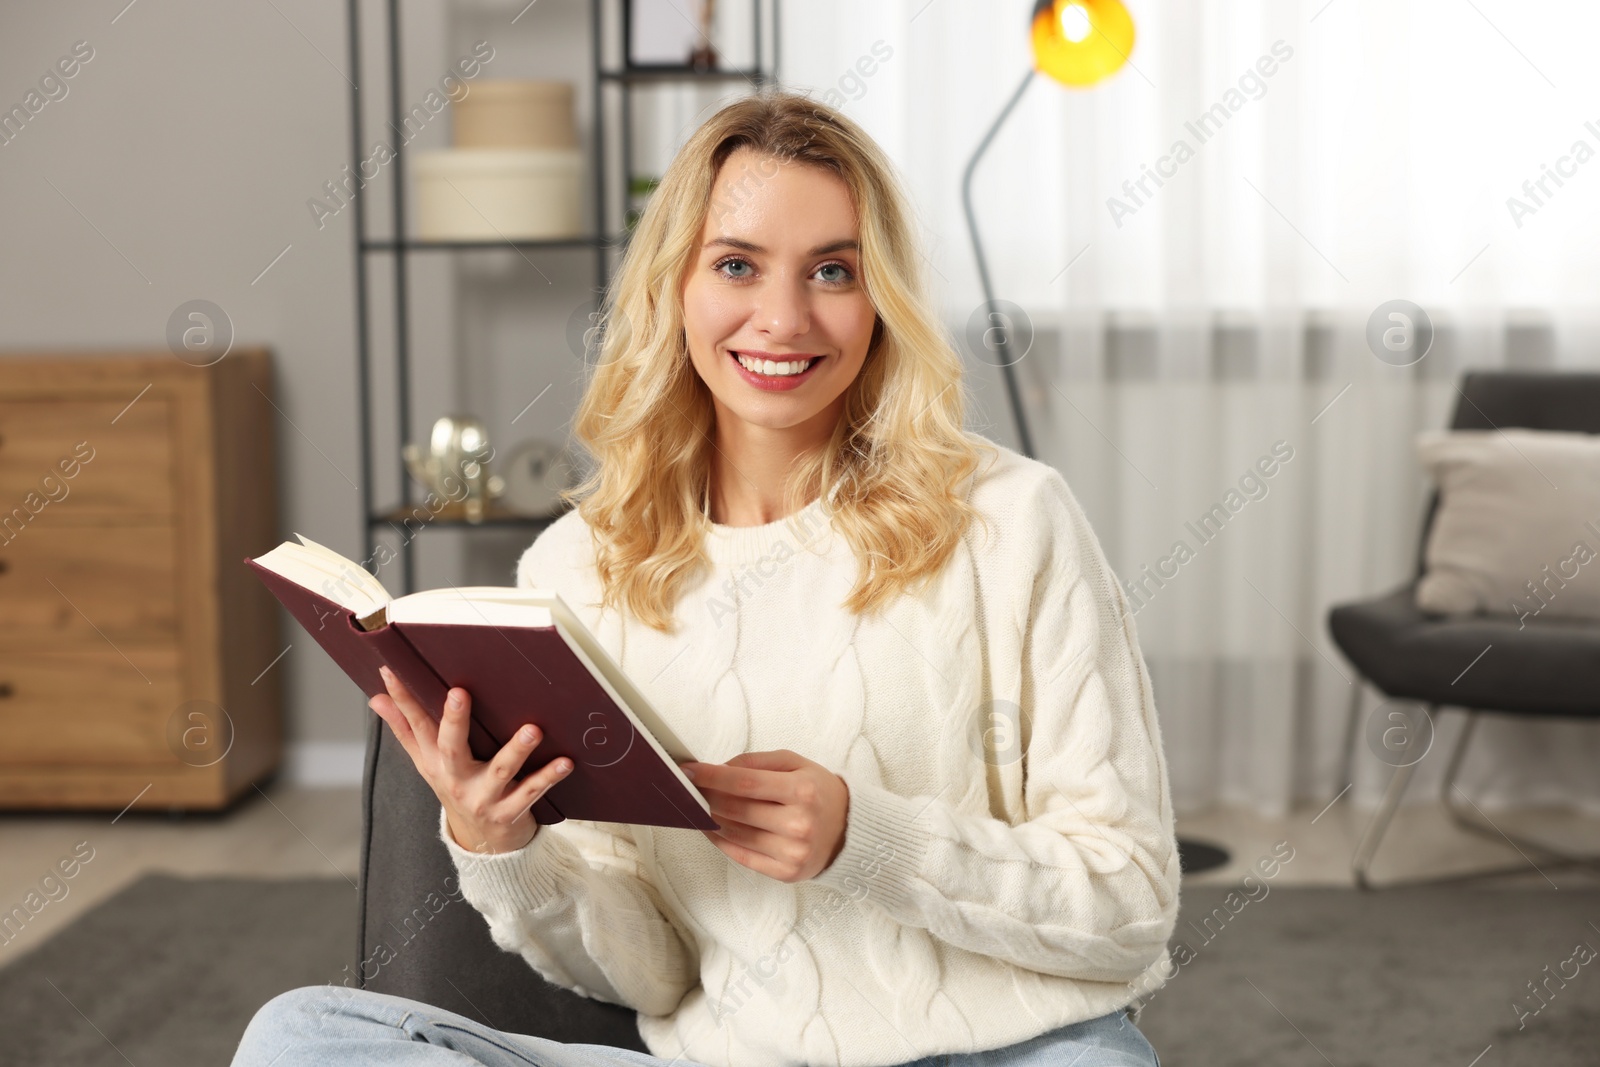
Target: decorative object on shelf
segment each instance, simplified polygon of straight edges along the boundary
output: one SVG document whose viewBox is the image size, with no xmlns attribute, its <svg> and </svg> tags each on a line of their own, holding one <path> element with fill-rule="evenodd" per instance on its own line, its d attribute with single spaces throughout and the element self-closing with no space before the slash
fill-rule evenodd
<svg viewBox="0 0 1600 1067">
<path fill-rule="evenodd" d="M 574 87 L 568 82 L 493 78 L 479 83 L 455 108 L 452 148 L 416 153 L 413 164 L 417 193 L 417 236 L 424 240 L 527 240 L 568 238 L 582 235 L 581 204 L 582 159 L 573 111 Z"/>
<path fill-rule="evenodd" d="M 517 79 L 492 79 L 479 82 L 453 109 L 453 146 L 457 148 L 544 148 L 577 149 L 578 141 L 574 112 L 574 84 L 565 81 Z"/>
<path fill-rule="evenodd" d="M 715 10 L 714 0 L 699 0 L 697 17 L 691 18 L 686 9 L 693 0 L 625 0 L 624 15 L 627 32 L 627 66 L 632 69 L 673 70 L 707 72 L 719 69 L 718 55 L 711 39 Z"/>
<path fill-rule="evenodd" d="M 538 517 L 553 514 L 565 506 L 559 493 L 573 485 L 572 468 L 567 452 L 558 444 L 540 439 L 531 439 L 517 445 L 509 454 L 500 483 L 503 493 L 501 502 L 507 511 L 523 516 Z"/>
<path fill-rule="evenodd" d="M 409 443 L 403 447 L 403 456 L 408 470 L 420 485 L 448 501 L 452 508 L 471 523 L 484 520 L 489 503 L 503 488 L 503 483 L 489 474 L 489 462 L 492 451 L 483 422 L 472 415 L 442 415 L 433 425 L 426 454 L 419 446 Z"/>
<path fill-rule="evenodd" d="M 647 199 L 658 186 L 661 180 L 659 176 L 635 175 L 629 179 L 629 189 L 630 205 L 627 212 L 625 222 L 626 229 L 631 232 L 643 214 L 643 206 L 633 206 L 632 202 Z"/>
<path fill-rule="evenodd" d="M 476 148 L 418 152 L 413 160 L 417 195 L 417 236 L 424 240 L 530 240 L 578 237 L 582 232 L 580 197 L 582 162 L 575 150 L 547 149 L 494 149 Z"/>
<path fill-rule="evenodd" d="M 702 0 L 699 21 L 699 40 L 689 56 L 689 66 L 696 71 L 712 71 L 718 69 L 718 57 L 711 40 L 711 33 L 714 22 L 715 0 Z"/>
</svg>

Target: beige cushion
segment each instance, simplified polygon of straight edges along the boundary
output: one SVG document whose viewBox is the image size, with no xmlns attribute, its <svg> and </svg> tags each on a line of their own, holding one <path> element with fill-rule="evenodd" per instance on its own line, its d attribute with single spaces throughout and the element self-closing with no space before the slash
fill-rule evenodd
<svg viewBox="0 0 1600 1067">
<path fill-rule="evenodd" d="M 1522 618 L 1600 618 L 1600 435 L 1507 428 L 1503 430 L 1426 431 L 1417 436 L 1419 459 L 1440 490 L 1440 500 L 1424 553 L 1425 572 L 1416 590 L 1418 609 L 1448 615 L 1480 613 L 1514 614 Z"/>
</svg>

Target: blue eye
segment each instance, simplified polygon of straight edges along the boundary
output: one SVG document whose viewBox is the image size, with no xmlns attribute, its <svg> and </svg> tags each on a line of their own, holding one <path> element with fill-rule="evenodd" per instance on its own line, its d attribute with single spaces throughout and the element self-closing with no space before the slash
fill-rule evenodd
<svg viewBox="0 0 1600 1067">
<path fill-rule="evenodd" d="M 729 257 L 720 261 L 713 266 L 713 270 L 721 271 L 725 267 L 737 266 L 751 267 L 748 261 L 737 257 Z M 730 275 L 736 278 L 748 277 L 748 275 Z"/>
<path fill-rule="evenodd" d="M 738 256 L 730 256 L 718 261 L 710 268 L 729 280 L 747 280 L 753 276 L 753 265 L 745 258 Z M 846 264 L 836 261 L 820 265 L 814 273 L 819 275 L 824 271 L 837 271 L 841 276 L 820 279 L 825 285 L 836 287 L 847 285 L 854 280 L 854 275 Z M 750 273 L 729 273 L 729 268 L 742 267 L 750 269 Z"/>
</svg>

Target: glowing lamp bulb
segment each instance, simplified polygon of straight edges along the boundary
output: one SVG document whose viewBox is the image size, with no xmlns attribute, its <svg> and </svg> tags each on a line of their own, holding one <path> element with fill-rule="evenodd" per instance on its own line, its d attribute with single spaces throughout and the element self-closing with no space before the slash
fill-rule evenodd
<svg viewBox="0 0 1600 1067">
<path fill-rule="evenodd" d="M 1087 38 L 1092 29 L 1088 11 L 1079 3 L 1066 3 L 1060 11 L 1060 23 L 1062 35 L 1070 42 L 1078 43 Z"/>
<path fill-rule="evenodd" d="M 1069 86 L 1082 87 L 1091 85 L 1113 74 L 1125 64 L 1134 44 L 1134 27 L 1126 8 L 1120 0 L 1038 0 L 1034 10 L 1031 33 L 1036 69 Z"/>
</svg>

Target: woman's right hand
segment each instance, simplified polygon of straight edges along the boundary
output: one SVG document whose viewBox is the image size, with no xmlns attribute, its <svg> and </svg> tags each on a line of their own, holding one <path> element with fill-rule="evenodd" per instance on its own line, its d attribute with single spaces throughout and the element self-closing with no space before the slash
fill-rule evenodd
<svg viewBox="0 0 1600 1067">
<path fill-rule="evenodd" d="M 380 668 L 389 695 L 375 695 L 367 703 L 387 724 L 443 806 L 450 832 L 457 844 L 471 851 L 496 853 L 514 851 L 528 845 L 539 829 L 530 807 L 571 769 L 571 759 L 559 758 L 517 783 L 512 778 L 542 738 L 534 724 L 527 724 L 488 762 L 474 760 L 468 745 L 470 695 L 460 687 L 450 689 L 440 720 L 437 724 L 406 687 L 386 666 Z"/>
</svg>

